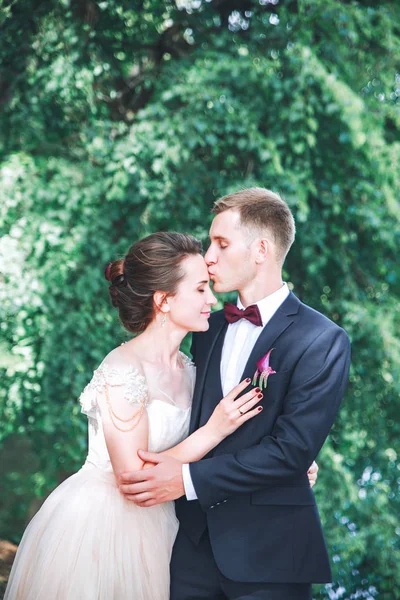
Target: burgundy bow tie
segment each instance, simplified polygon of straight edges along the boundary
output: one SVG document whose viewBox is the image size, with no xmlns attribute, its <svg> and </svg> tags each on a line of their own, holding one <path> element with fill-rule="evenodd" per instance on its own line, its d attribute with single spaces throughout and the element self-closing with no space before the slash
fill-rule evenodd
<svg viewBox="0 0 400 600">
<path fill-rule="evenodd" d="M 234 323 L 243 318 L 246 319 L 253 324 L 257 326 L 263 326 L 261 315 L 259 309 L 257 305 L 249 305 L 245 310 L 240 309 L 234 304 L 225 302 L 224 307 L 224 311 L 226 320 L 230 323 Z"/>
</svg>

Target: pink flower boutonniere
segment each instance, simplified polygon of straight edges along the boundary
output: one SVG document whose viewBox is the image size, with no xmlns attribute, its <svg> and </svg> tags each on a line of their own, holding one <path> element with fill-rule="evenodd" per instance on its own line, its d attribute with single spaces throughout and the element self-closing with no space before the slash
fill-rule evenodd
<svg viewBox="0 0 400 600">
<path fill-rule="evenodd" d="M 252 384 L 257 386 L 257 380 L 259 376 L 259 381 L 258 386 L 262 389 L 267 387 L 267 381 L 269 376 L 276 373 L 269 364 L 270 356 L 273 348 L 267 352 L 267 354 L 262 357 L 256 364 L 257 369 L 254 374 Z"/>
</svg>

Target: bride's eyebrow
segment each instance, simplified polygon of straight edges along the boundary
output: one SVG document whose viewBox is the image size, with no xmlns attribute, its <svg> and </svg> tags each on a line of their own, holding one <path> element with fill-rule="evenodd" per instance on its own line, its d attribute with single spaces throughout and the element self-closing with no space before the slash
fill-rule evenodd
<svg viewBox="0 0 400 600">
<path fill-rule="evenodd" d="M 208 283 L 208 280 L 205 280 L 198 282 L 197 285 L 202 285 Z"/>
</svg>

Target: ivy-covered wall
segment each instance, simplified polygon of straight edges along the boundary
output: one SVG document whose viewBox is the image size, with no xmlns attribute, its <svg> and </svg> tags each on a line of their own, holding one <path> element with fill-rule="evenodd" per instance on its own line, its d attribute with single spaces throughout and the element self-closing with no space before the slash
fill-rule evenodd
<svg viewBox="0 0 400 600">
<path fill-rule="evenodd" d="M 76 399 L 103 356 L 126 337 L 110 304 L 103 274 L 104 264 L 124 253 L 135 239 L 156 230 L 189 231 L 203 239 L 206 247 L 212 202 L 220 195 L 256 184 L 279 191 L 291 206 L 297 221 L 297 239 L 285 266 L 285 276 L 298 296 L 345 328 L 352 339 L 353 357 L 350 384 L 338 421 L 318 459 L 321 469 L 316 491 L 334 567 L 334 585 L 315 590 L 315 598 L 400 598 L 399 456 L 400 422 L 400 271 L 398 253 L 400 242 L 400 4 L 394 1 L 282 0 L 39 0 L 16 0 L 0 4 L 0 377 L 0 474 L 0 536 L 17 542 L 40 499 L 83 462 L 86 446 L 86 423 Z"/>
</svg>

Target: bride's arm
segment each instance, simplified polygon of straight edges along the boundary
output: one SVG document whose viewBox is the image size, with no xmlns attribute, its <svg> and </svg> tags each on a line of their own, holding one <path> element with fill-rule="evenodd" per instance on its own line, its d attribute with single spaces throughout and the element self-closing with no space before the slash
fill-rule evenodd
<svg viewBox="0 0 400 600">
<path fill-rule="evenodd" d="M 118 481 L 121 473 L 140 470 L 152 466 L 150 463 L 145 463 L 138 457 L 138 450 L 148 450 L 148 416 L 143 404 L 129 404 L 125 398 L 123 386 L 117 387 L 106 385 L 102 394 L 98 394 L 98 404 L 101 413 L 103 430 L 107 448 L 115 476 Z M 220 401 L 206 424 L 176 446 L 160 454 L 171 456 L 183 462 L 191 462 L 199 460 L 245 422 L 259 414 L 261 407 L 254 408 L 263 396 L 254 388 L 236 400 L 237 396 L 249 385 L 249 381 L 244 381 L 237 386 L 224 398 Z"/>
<path fill-rule="evenodd" d="M 121 473 L 128 471 L 133 471 L 142 469 L 145 463 L 138 457 L 138 449 L 148 449 L 148 416 L 143 404 L 129 404 L 123 394 L 123 387 L 105 386 L 104 391 L 98 398 L 98 404 L 100 409 L 105 440 L 108 452 L 116 479 L 118 480 Z"/>
<path fill-rule="evenodd" d="M 259 388 L 253 389 L 236 400 L 237 396 L 246 389 L 251 381 L 245 380 L 237 386 L 225 397 L 219 402 L 207 423 L 192 434 L 176 446 L 159 454 L 170 456 L 178 460 L 183 463 L 188 463 L 198 461 L 219 444 L 224 439 L 244 423 L 261 412 L 262 407 L 253 408 L 260 402 L 262 395 Z"/>
<path fill-rule="evenodd" d="M 104 395 L 99 403 L 102 416 L 103 430 L 108 451 L 115 476 L 118 483 L 120 476 L 124 472 L 135 471 L 151 467 L 153 463 L 144 463 L 138 456 L 138 449 L 144 450 L 148 448 L 148 418 L 146 410 L 141 411 L 141 407 L 134 408 L 121 399 L 115 388 L 107 388 L 112 408 L 117 415 L 125 419 L 135 416 L 126 426 L 124 422 L 118 422 L 115 417 L 113 423 Z M 237 394 L 247 386 L 240 384 L 225 398 L 218 405 L 207 423 L 178 445 L 162 453 L 176 458 L 183 463 L 193 462 L 199 460 L 242 424 L 260 412 L 259 407 L 251 410 L 251 403 L 246 404 L 246 398 L 253 398 L 253 406 L 259 401 L 258 397 L 254 398 L 254 391 L 247 394 L 234 403 L 235 389 Z M 317 479 L 318 466 L 314 462 L 308 472 L 311 488 L 315 483 Z M 241 418 L 238 408 L 243 412 L 248 411 Z M 121 427 L 122 431 L 116 427 L 115 423 Z"/>
</svg>

